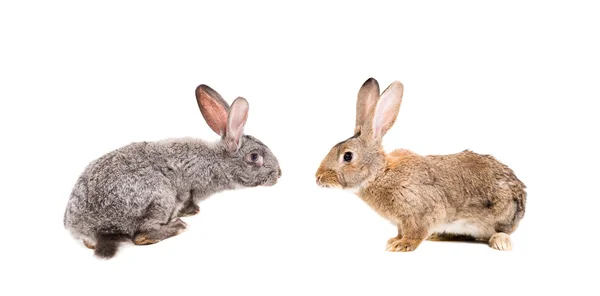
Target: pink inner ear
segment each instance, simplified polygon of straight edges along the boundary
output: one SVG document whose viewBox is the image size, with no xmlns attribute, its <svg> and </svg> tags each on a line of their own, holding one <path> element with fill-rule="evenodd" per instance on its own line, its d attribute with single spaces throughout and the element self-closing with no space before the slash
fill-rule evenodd
<svg viewBox="0 0 600 296">
<path fill-rule="evenodd" d="M 200 108 L 201 112 L 207 123 L 213 131 L 221 136 L 225 135 L 227 120 L 227 110 L 203 91 L 200 91 L 200 97 L 198 101 Z"/>
<path fill-rule="evenodd" d="M 247 119 L 249 106 L 246 100 L 242 98 L 237 98 L 234 102 L 230 108 L 228 126 L 227 137 L 229 137 L 234 141 L 236 145 L 239 145 L 239 141 L 243 133 L 243 130 Z"/>
<path fill-rule="evenodd" d="M 382 129 L 391 119 L 390 117 L 395 116 L 395 115 L 391 109 L 393 102 L 389 99 L 381 99 L 375 110 L 374 120 L 373 125 L 374 135 L 377 136 L 381 135 Z"/>
<path fill-rule="evenodd" d="M 232 118 L 231 129 L 234 134 L 239 134 L 243 133 L 243 128 L 245 123 L 247 119 L 247 112 L 240 111 L 241 115 L 237 115 Z"/>
<path fill-rule="evenodd" d="M 372 126 L 373 128 L 373 136 L 376 138 L 381 138 L 394 123 L 397 117 L 401 102 L 402 102 L 403 88 L 402 84 L 399 82 L 395 82 L 386 89 L 377 103 L 374 114 Z"/>
</svg>

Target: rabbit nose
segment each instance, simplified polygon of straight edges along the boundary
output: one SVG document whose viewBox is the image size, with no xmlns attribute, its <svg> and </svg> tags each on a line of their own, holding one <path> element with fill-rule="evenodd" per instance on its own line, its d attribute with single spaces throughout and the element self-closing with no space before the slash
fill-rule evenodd
<svg viewBox="0 0 600 296">
<path fill-rule="evenodd" d="M 319 185 L 321 184 L 321 181 L 322 175 L 318 175 L 317 178 L 316 182 L 318 186 Z"/>
<path fill-rule="evenodd" d="M 280 178 L 282 176 L 282 172 L 281 168 L 278 168 L 278 177 Z"/>
</svg>

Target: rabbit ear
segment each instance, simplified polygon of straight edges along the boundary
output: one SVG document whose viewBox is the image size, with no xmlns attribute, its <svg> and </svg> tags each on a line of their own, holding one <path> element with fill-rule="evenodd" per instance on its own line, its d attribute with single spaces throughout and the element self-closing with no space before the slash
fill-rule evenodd
<svg viewBox="0 0 600 296">
<path fill-rule="evenodd" d="M 222 137 L 225 135 L 227 124 L 227 117 L 229 106 L 218 93 L 207 85 L 202 84 L 197 87 L 196 92 L 197 103 L 204 118 L 207 123 L 213 131 Z"/>
<path fill-rule="evenodd" d="M 370 135 L 374 140 L 379 141 L 394 123 L 397 117 L 403 97 L 403 85 L 400 81 L 395 81 L 383 92 L 372 112 L 373 119 L 370 127 L 371 131 Z"/>
<path fill-rule="evenodd" d="M 376 79 L 370 78 L 365 81 L 358 92 L 356 110 L 356 119 L 355 134 L 357 134 L 361 131 L 361 127 L 365 124 L 368 118 L 370 112 L 373 107 L 377 102 L 379 98 L 379 85 Z"/>
<path fill-rule="evenodd" d="M 240 145 L 240 141 L 248 115 L 249 105 L 246 99 L 238 97 L 232 104 L 229 110 L 227 125 L 227 130 L 225 139 L 228 151 L 232 153 L 236 151 Z"/>
</svg>

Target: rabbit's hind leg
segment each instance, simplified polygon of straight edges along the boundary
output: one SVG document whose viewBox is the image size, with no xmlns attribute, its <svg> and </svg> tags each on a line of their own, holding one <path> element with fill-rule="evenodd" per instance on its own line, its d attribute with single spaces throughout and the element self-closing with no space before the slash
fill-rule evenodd
<svg viewBox="0 0 600 296">
<path fill-rule="evenodd" d="M 139 245 L 144 245 L 153 244 L 163 240 L 177 235 L 181 233 L 185 230 L 187 226 L 185 222 L 178 218 L 177 218 L 166 224 L 158 225 L 153 228 L 146 230 L 139 231 L 134 235 L 133 240 L 134 244 Z"/>
<path fill-rule="evenodd" d="M 144 245 L 153 244 L 168 238 L 179 234 L 186 229 L 186 223 L 178 218 L 172 218 L 173 210 L 156 203 L 152 203 L 146 210 L 145 216 L 141 218 L 136 232 L 133 237 L 133 243 L 137 245 Z"/>
<path fill-rule="evenodd" d="M 191 200 L 189 200 L 179 212 L 179 217 L 183 217 L 192 216 L 198 214 L 200 211 L 200 209 L 198 205 L 196 204 Z"/>
<path fill-rule="evenodd" d="M 500 232 L 493 234 L 489 240 L 489 246 L 494 249 L 502 251 L 507 251 L 512 250 L 512 245 L 509 234 L 501 232 Z"/>
<path fill-rule="evenodd" d="M 83 244 L 89 249 L 95 249 L 95 245 L 91 243 L 86 240 L 83 240 Z"/>
</svg>

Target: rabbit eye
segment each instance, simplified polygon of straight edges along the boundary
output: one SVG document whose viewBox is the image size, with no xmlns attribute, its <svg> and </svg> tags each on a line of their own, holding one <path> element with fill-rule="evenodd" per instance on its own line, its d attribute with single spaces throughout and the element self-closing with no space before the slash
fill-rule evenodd
<svg viewBox="0 0 600 296">
<path fill-rule="evenodd" d="M 263 164 L 263 157 L 260 153 L 254 152 L 250 153 L 245 156 L 245 161 L 251 164 L 258 166 L 262 166 Z"/>
<path fill-rule="evenodd" d="M 343 160 L 346 162 L 350 162 L 352 160 L 353 156 L 352 152 L 345 152 L 343 156 Z"/>
</svg>

